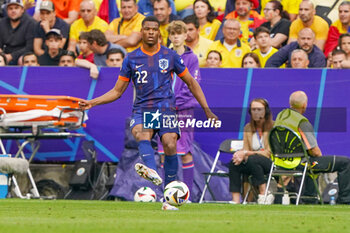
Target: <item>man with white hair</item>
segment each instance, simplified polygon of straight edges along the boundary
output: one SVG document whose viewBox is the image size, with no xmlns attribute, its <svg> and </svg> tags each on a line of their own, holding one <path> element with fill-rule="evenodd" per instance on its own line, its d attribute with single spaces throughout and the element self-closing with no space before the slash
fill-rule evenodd
<svg viewBox="0 0 350 233">
<path fill-rule="evenodd" d="M 291 67 L 294 68 L 301 68 L 305 69 L 308 68 L 309 61 L 307 53 L 303 50 L 301 49 L 297 49 L 293 51 L 291 55 Z"/>
<path fill-rule="evenodd" d="M 303 115 L 306 111 L 308 102 L 308 98 L 305 92 L 301 91 L 295 91 L 290 96 L 289 102 L 290 108 L 281 111 L 276 118 L 274 126 L 286 126 L 292 130 L 300 136 L 305 146 L 310 157 L 310 163 L 312 166 L 314 173 L 322 173 L 337 172 L 338 176 L 339 192 L 337 203 L 344 204 L 350 204 L 350 158 L 343 156 L 322 156 L 322 153 L 317 143 L 313 127 L 307 118 Z M 299 157 L 292 160 L 286 160 L 275 158 L 275 162 L 278 166 L 287 167 L 290 169 L 303 170 L 305 165 L 304 161 Z M 306 175 L 305 182 L 304 195 L 309 196 L 314 196 L 316 192 L 311 177 Z"/>
<path fill-rule="evenodd" d="M 241 66 L 243 56 L 250 51 L 250 47 L 246 44 L 242 42 L 239 38 L 241 26 L 238 20 L 234 19 L 227 19 L 224 23 L 223 29 L 223 33 L 224 37 L 222 39 L 214 41 L 208 49 L 208 52 L 214 50 L 219 51 L 222 56 L 222 63 L 221 67 L 226 68 L 240 68 Z"/>
<path fill-rule="evenodd" d="M 71 25 L 69 37 L 69 43 L 68 50 L 76 52 L 76 44 L 79 39 L 79 36 L 81 32 L 86 32 L 90 31 L 94 29 L 98 29 L 104 33 L 108 28 L 108 24 L 103 20 L 99 17 L 97 15 L 97 11 L 94 2 L 91 0 L 83 0 L 80 5 L 80 10 L 79 15 L 80 13 L 81 18 L 77 20 Z"/>
</svg>

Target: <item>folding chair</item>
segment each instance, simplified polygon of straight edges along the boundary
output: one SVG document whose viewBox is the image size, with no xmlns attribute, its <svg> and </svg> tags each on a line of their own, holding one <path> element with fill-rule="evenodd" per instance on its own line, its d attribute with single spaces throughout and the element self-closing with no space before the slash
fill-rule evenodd
<svg viewBox="0 0 350 233">
<path fill-rule="evenodd" d="M 309 166 L 310 164 L 309 156 L 303 142 L 299 136 L 293 131 L 287 127 L 277 126 L 270 131 L 269 138 L 269 142 L 272 154 L 273 161 L 271 167 L 268 180 L 264 198 L 266 199 L 271 181 L 272 177 L 278 177 L 282 184 L 284 192 L 273 192 L 273 194 L 284 194 L 286 188 L 282 180 L 282 177 L 301 177 L 300 187 L 298 191 L 289 193 L 291 198 L 296 198 L 296 205 L 298 205 L 301 198 L 314 198 L 319 200 L 323 205 L 323 201 L 318 187 L 317 178 L 314 173 L 312 168 Z M 290 169 L 278 166 L 275 163 L 276 157 L 285 160 L 292 161 L 300 156 L 301 160 L 305 166 L 303 170 Z M 301 196 L 302 191 L 306 175 L 308 175 L 312 178 L 314 186 L 317 191 L 317 197 Z"/>
<path fill-rule="evenodd" d="M 214 194 L 210 188 L 209 183 L 212 177 L 213 176 L 224 177 L 228 177 L 228 173 L 224 172 L 214 172 L 219 158 L 221 154 L 222 153 L 226 153 L 233 154 L 237 151 L 243 148 L 243 141 L 241 140 L 227 139 L 221 143 L 219 148 L 217 152 L 211 168 L 210 171 L 211 172 L 203 173 L 205 176 L 205 185 L 202 193 L 200 199 L 199 203 L 203 203 L 205 194 L 207 190 L 209 191 L 213 200 L 214 201 L 205 201 L 206 202 L 220 202 L 215 199 L 215 195 Z"/>
</svg>

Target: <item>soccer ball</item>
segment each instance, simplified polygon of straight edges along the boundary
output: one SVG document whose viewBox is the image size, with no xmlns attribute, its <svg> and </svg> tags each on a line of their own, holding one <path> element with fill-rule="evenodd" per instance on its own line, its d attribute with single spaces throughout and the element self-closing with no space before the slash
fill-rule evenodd
<svg viewBox="0 0 350 233">
<path fill-rule="evenodd" d="M 156 194 L 151 188 L 147 187 L 142 187 L 136 191 L 134 195 L 134 201 L 137 202 L 155 202 L 156 200 Z"/>
<path fill-rule="evenodd" d="M 190 194 L 189 190 L 186 184 L 180 181 L 173 181 L 166 186 L 164 192 L 164 198 L 168 204 L 175 206 L 180 206 L 184 204 L 188 201 Z"/>
</svg>

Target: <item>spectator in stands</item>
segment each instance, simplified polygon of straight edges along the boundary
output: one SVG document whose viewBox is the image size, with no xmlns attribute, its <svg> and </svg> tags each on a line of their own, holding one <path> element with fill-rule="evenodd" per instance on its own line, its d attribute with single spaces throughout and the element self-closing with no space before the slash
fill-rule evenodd
<svg viewBox="0 0 350 233">
<path fill-rule="evenodd" d="M 97 29 L 103 32 L 105 32 L 108 28 L 108 24 L 103 20 L 96 15 L 96 9 L 93 1 L 91 0 L 85 0 L 81 2 L 80 7 L 79 15 L 80 13 L 81 18 L 76 21 L 71 25 L 69 43 L 68 50 L 76 52 L 76 44 L 78 40 L 80 33 L 90 31 L 94 29 Z"/>
<path fill-rule="evenodd" d="M 220 68 L 222 63 L 222 57 L 221 53 L 215 50 L 212 50 L 208 53 L 206 61 L 206 66 L 204 67 L 211 68 Z"/>
<path fill-rule="evenodd" d="M 74 52 L 65 50 L 62 53 L 62 54 L 59 60 L 59 66 L 71 67 L 75 66 L 75 57 L 76 59 Z"/>
<path fill-rule="evenodd" d="M 308 66 L 310 68 L 318 68 L 326 66 L 326 62 L 325 57 L 322 51 L 318 47 L 314 45 L 315 35 L 313 31 L 309 28 L 305 28 L 300 30 L 298 34 L 298 40 L 287 45 L 283 47 L 277 52 L 270 57 L 266 63 L 265 67 L 279 67 L 286 62 L 290 60 L 292 51 L 296 49 L 303 49 L 307 53 L 310 62 Z M 288 67 L 291 67 L 290 61 Z"/>
<path fill-rule="evenodd" d="M 301 68 L 305 69 L 308 68 L 309 62 L 308 55 L 304 50 L 300 49 L 296 49 L 292 51 L 291 58 L 291 67 L 294 68 Z"/>
<path fill-rule="evenodd" d="M 112 49 L 107 52 L 107 56 L 106 63 L 108 67 L 121 67 L 124 59 L 124 55 L 123 51 L 117 48 L 113 48 L 115 49 Z"/>
<path fill-rule="evenodd" d="M 169 0 L 154 0 L 153 7 L 154 12 L 154 16 L 157 18 L 160 23 L 160 34 L 162 39 L 161 42 L 164 46 L 168 46 L 170 45 L 170 41 L 168 39 L 168 33 L 167 28 L 170 22 L 171 22 L 180 18 L 179 17 L 173 14 L 172 15 L 171 6 Z"/>
<path fill-rule="evenodd" d="M 346 53 L 349 58 L 350 54 L 350 35 L 349 33 L 345 33 L 345 34 L 340 35 L 338 44 L 339 48 L 346 52 Z"/>
<path fill-rule="evenodd" d="M 22 58 L 22 62 L 23 66 L 40 66 L 37 55 L 33 52 L 25 52 L 27 53 L 23 54 Z"/>
<path fill-rule="evenodd" d="M 339 38 L 341 34 L 343 34 L 349 32 L 350 28 L 350 2 L 348 1 L 343 1 L 339 6 L 338 11 L 339 19 L 337 20 L 330 26 L 326 43 L 325 44 L 324 53 L 326 57 L 337 47 Z"/>
<path fill-rule="evenodd" d="M 294 21 L 293 22 L 290 27 L 289 39 L 288 44 L 297 40 L 299 31 L 304 28 L 311 28 L 315 34 L 315 45 L 323 51 L 325 43 L 327 38 L 329 27 L 327 22 L 319 16 L 315 15 L 316 13 L 314 6 L 311 0 L 305 0 L 300 3 L 299 8 L 299 18 Z"/>
<path fill-rule="evenodd" d="M 198 20 L 200 27 L 200 35 L 206 38 L 211 40 L 215 40 L 216 35 L 222 23 L 218 20 L 214 18 L 216 18 L 214 10 L 209 1 L 210 0 L 195 0 L 193 4 L 194 13 L 196 16 Z"/>
<path fill-rule="evenodd" d="M 303 0 L 282 0 L 277 2 L 279 2 L 282 4 L 283 8 L 288 16 L 288 20 L 293 21 L 297 18 L 299 10 L 299 6 L 302 1 Z M 261 0 L 261 15 L 263 16 L 267 15 L 266 14 L 264 10 L 269 2 L 271 1 L 269 0 Z"/>
<path fill-rule="evenodd" d="M 56 66 L 59 64 L 59 60 L 61 56 L 63 51 L 60 47 L 61 42 L 62 40 L 62 36 L 60 30 L 58 29 L 53 28 L 46 34 L 46 38 L 45 43 L 47 47 L 47 49 L 44 54 L 38 57 L 39 63 L 42 66 Z"/>
<path fill-rule="evenodd" d="M 112 21 L 109 25 L 109 27 L 105 34 L 107 38 L 107 40 L 113 43 L 117 43 L 127 49 L 128 53 L 139 47 L 141 39 L 141 26 L 142 20 L 146 17 L 136 11 L 138 10 L 136 0 L 121 0 L 121 11 L 122 17 L 117 18 Z"/>
<path fill-rule="evenodd" d="M 331 55 L 332 59 L 332 68 L 339 69 L 346 68 L 350 68 L 350 63 L 347 59 L 347 55 L 344 50 L 338 49 L 334 49 L 336 50 L 333 50 Z"/>
<path fill-rule="evenodd" d="M 24 10 L 22 0 L 6 0 L 6 6 L 7 16 L 0 20 L 0 27 L 1 31 L 0 36 L 0 52 L 6 53 L 5 54 L 8 65 L 17 65 L 19 57 L 26 52 L 33 50 L 33 40 L 34 36 L 33 34 L 35 22 L 31 17 L 24 13 Z"/>
<path fill-rule="evenodd" d="M 262 26 L 256 29 L 254 33 L 254 38 L 258 48 L 252 51 L 257 55 L 258 55 L 261 65 L 261 67 L 265 67 L 266 62 L 272 55 L 278 51 L 277 49 L 271 46 L 272 42 L 272 40 L 270 37 L 270 31 L 266 28 Z"/>
<path fill-rule="evenodd" d="M 3 52 L 0 52 L 0 66 L 6 66 L 7 65 L 6 56 Z"/>
<path fill-rule="evenodd" d="M 213 42 L 213 41 L 201 36 L 199 30 L 199 23 L 195 15 L 192 15 L 185 18 L 184 17 L 184 21 L 187 26 L 187 37 L 185 41 L 187 46 L 191 48 L 192 50 L 197 56 L 199 62 L 199 66 L 201 67 L 205 67 L 206 65 L 206 54 L 208 53 L 208 49 Z"/>
<path fill-rule="evenodd" d="M 67 24 L 71 24 L 78 19 L 79 15 L 79 11 L 80 3 L 83 1 L 81 0 L 52 0 L 55 6 L 56 15 L 60 18 L 64 20 Z M 82 0 L 84 1 L 86 0 Z"/>
<path fill-rule="evenodd" d="M 261 64 L 258 55 L 254 53 L 250 52 L 251 53 L 246 53 L 242 59 L 242 62 L 241 67 L 244 68 L 260 68 L 261 66 Z"/>
<path fill-rule="evenodd" d="M 145 16 L 149 16 L 154 15 L 154 11 L 153 7 L 155 0 L 139 0 L 138 3 L 138 12 Z M 169 1 L 171 8 L 171 14 L 175 15 L 177 14 L 174 2 L 173 0 L 169 0 Z"/>
<path fill-rule="evenodd" d="M 79 37 L 79 41 L 78 43 L 80 54 L 77 58 L 78 59 L 84 59 L 92 63 L 94 63 L 94 55 L 93 51 L 89 48 L 88 40 L 88 32 L 82 32 Z"/>
<path fill-rule="evenodd" d="M 270 153 L 271 155 L 268 139 L 268 135 L 273 126 L 272 116 L 267 100 L 260 98 L 256 99 L 252 100 L 249 106 L 249 113 L 251 117 L 250 122 L 244 126 L 243 143 L 243 149 L 234 153 L 231 164 L 229 162 L 229 177 L 230 183 L 229 188 L 232 193 L 232 199 L 234 203 L 240 203 L 240 195 L 242 186 L 241 181 L 242 174 L 248 175 L 252 175 L 252 181 L 255 186 L 258 186 L 259 194 L 257 202 L 264 205 L 265 201 L 264 195 L 266 188 L 266 181 L 264 175 L 268 175 L 271 167 Z M 274 200 L 274 196 L 269 193 L 266 199 L 266 204 L 272 204 Z"/>
<path fill-rule="evenodd" d="M 265 19 L 255 11 L 253 9 L 258 7 L 260 3 L 256 0 L 236 0 L 235 3 L 235 8 L 236 10 L 228 14 L 225 18 L 228 19 L 236 19 L 240 22 L 241 26 L 241 30 L 242 32 L 240 36 L 241 41 L 244 43 L 248 43 L 253 36 L 253 30 L 258 27 L 263 23 L 265 22 Z M 254 44 L 250 46 L 254 47 Z"/>
<path fill-rule="evenodd" d="M 51 0 L 45 0 L 40 3 L 40 19 L 41 21 L 36 24 L 34 34 L 34 52 L 39 56 L 45 53 L 45 44 L 45 36 L 48 31 L 53 28 L 56 28 L 60 30 L 63 37 L 61 43 L 60 48 L 63 49 L 68 39 L 69 35 L 69 25 L 61 19 L 56 16 L 54 5 Z"/>
<path fill-rule="evenodd" d="M 264 9 L 265 16 L 266 22 L 261 25 L 269 29 L 270 31 L 270 35 L 272 39 L 272 46 L 278 49 L 287 44 L 288 39 L 289 35 L 289 30 L 291 23 L 288 19 L 288 13 L 285 12 L 287 11 L 283 11 L 283 7 L 279 0 L 278 1 L 274 0 L 267 3 Z"/>
<path fill-rule="evenodd" d="M 250 47 L 244 43 L 241 42 L 238 38 L 240 34 L 240 23 L 235 19 L 229 19 L 224 22 L 223 33 L 224 37 L 220 40 L 215 41 L 209 48 L 208 51 L 215 50 L 219 51 L 222 56 L 222 63 L 221 67 L 226 68 L 237 68 L 241 67 L 242 57 L 248 52 L 250 52 Z"/>
<path fill-rule="evenodd" d="M 88 37 L 87 39 L 89 44 L 89 48 L 94 52 L 94 63 L 98 66 L 107 66 L 106 62 L 107 56 L 108 51 L 114 48 L 117 48 L 123 51 L 124 55 L 124 57 L 127 53 L 125 49 L 122 46 L 114 44 L 108 42 L 104 34 L 99 30 L 92 30 L 88 33 Z"/>
</svg>

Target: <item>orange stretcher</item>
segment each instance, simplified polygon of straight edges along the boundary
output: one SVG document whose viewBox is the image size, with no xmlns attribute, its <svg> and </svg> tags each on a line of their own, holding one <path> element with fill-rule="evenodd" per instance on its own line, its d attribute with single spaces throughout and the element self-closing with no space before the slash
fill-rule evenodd
<svg viewBox="0 0 350 233">
<path fill-rule="evenodd" d="M 85 126 L 84 122 L 87 118 L 85 112 L 79 108 L 79 99 L 74 97 L 66 96 L 31 95 L 7 95 L 0 95 L 0 148 L 3 155 L 7 153 L 1 139 L 9 139 L 16 140 L 18 147 L 18 151 L 14 157 L 20 157 L 25 158 L 23 150 L 28 143 L 32 146 L 32 152 L 28 162 L 31 162 L 40 147 L 39 139 L 65 139 L 73 137 L 83 137 L 86 135 L 78 133 L 68 131 L 75 130 Z M 40 196 L 29 168 L 28 171 L 28 176 L 33 187 L 32 194 L 25 196 L 22 195 L 14 176 L 13 180 L 16 195 L 21 198 L 26 198 L 31 197 L 39 198 Z M 20 143 L 19 139 L 24 139 L 24 142 Z"/>
</svg>

